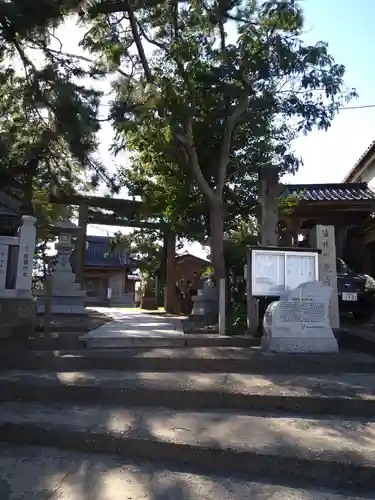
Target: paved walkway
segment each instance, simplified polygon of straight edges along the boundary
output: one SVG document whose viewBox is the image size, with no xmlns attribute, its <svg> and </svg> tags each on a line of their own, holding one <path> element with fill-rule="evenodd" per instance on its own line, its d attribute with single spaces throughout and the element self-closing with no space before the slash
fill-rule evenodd
<svg viewBox="0 0 375 500">
<path fill-rule="evenodd" d="M 84 337 L 93 339 L 137 337 L 174 337 L 183 335 L 181 323 L 179 319 L 158 314 L 151 314 L 148 312 L 137 309 L 131 309 L 101 308 L 90 308 L 102 313 L 107 314 L 113 317 L 114 321 L 106 324 L 90 332 Z"/>
</svg>

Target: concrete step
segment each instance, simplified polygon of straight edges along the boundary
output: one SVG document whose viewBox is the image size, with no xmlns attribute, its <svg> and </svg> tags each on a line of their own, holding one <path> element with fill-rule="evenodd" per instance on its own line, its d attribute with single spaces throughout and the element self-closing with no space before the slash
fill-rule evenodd
<svg viewBox="0 0 375 500">
<path fill-rule="evenodd" d="M 15 446 L 0 444 L 0 497 L 4 500 L 17 499 L 44 500 L 48 499 L 65 500 L 241 500 L 356 500 L 374 499 L 373 492 L 367 495 L 348 490 L 337 492 L 321 489 L 317 485 L 313 487 L 292 486 L 252 480 L 248 477 L 209 474 L 199 470 L 184 468 L 169 468 L 164 464 L 153 461 L 140 461 L 134 462 L 105 454 L 86 454 L 74 451 L 41 447 Z"/>
<path fill-rule="evenodd" d="M 143 458 L 210 468 L 216 472 L 236 472 L 266 478 L 275 482 L 301 480 L 327 487 L 338 488 L 354 485 L 368 490 L 375 489 L 375 456 L 373 443 L 375 438 L 375 422 L 338 419 L 297 418 L 292 416 L 266 417 L 262 415 L 239 414 L 226 411 L 205 412 L 187 411 L 173 411 L 162 408 L 128 408 L 118 407 L 56 404 L 48 406 L 28 403 L 2 403 L 0 407 L 0 441 L 13 444 L 54 446 L 92 452 L 108 452 L 134 458 Z"/>
<path fill-rule="evenodd" d="M 273 374 L 281 373 L 290 374 L 355 373 L 375 373 L 375 358 L 364 354 L 344 352 L 336 354 L 298 354 L 292 355 L 263 353 L 259 348 L 201 347 L 186 347 L 182 348 L 140 348 L 92 350 L 85 349 L 64 351 L 31 351 L 19 349 L 0 350 L 0 371 L 12 369 L 65 371 L 108 370 L 168 372 L 173 371 L 192 371 L 204 373 L 216 372 L 234 373 Z"/>
<path fill-rule="evenodd" d="M 150 347 L 152 348 L 169 347 L 239 347 L 260 346 L 260 340 L 249 336 L 233 336 L 211 335 L 189 335 L 179 334 L 145 336 L 147 335 L 114 337 L 96 337 L 94 333 L 81 336 L 78 339 L 89 349 L 110 349 L 134 347 Z"/>
<path fill-rule="evenodd" d="M 161 406 L 173 409 L 223 409 L 271 412 L 293 412 L 302 415 L 337 415 L 349 417 L 373 417 L 375 413 L 375 375 L 365 374 L 319 375 L 264 375 L 184 372 L 164 373 L 100 371 L 96 372 L 40 372 L 11 370 L 0 373 L 0 401 L 93 403 L 141 406 Z"/>
</svg>

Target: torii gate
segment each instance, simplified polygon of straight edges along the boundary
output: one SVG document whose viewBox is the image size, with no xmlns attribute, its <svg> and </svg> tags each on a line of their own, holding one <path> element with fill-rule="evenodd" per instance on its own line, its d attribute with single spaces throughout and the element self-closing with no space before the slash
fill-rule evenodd
<svg viewBox="0 0 375 500">
<path fill-rule="evenodd" d="M 175 256 L 176 252 L 176 233 L 168 229 L 168 226 L 162 222 L 151 219 L 159 218 L 157 214 L 152 214 L 144 202 L 132 200 L 116 199 L 105 197 L 59 194 L 50 196 L 50 202 L 57 204 L 79 206 L 79 218 L 78 223 L 81 229 L 77 236 L 76 247 L 76 281 L 83 284 L 84 257 L 86 242 L 86 233 L 88 224 L 108 225 L 130 227 L 145 227 L 159 229 L 164 232 L 164 252 L 166 264 L 166 272 L 164 302 L 166 312 L 175 313 L 176 298 L 175 294 L 176 274 Z"/>
</svg>

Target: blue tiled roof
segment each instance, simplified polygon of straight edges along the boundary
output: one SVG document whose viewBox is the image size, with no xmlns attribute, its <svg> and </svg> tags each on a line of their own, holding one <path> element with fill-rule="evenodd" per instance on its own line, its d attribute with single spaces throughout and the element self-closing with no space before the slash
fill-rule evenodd
<svg viewBox="0 0 375 500">
<path fill-rule="evenodd" d="M 136 266 L 135 262 L 125 251 L 118 249 L 111 250 L 109 243 L 110 237 L 94 236 L 87 236 L 86 241 L 87 243 L 85 253 L 84 265 L 90 267 L 102 267 L 121 268 L 129 266 Z M 74 253 L 73 251 L 72 260 L 74 262 Z"/>
</svg>

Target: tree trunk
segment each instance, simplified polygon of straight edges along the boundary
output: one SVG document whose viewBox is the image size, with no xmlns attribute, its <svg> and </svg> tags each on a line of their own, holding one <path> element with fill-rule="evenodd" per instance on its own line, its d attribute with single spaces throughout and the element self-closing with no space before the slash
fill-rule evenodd
<svg viewBox="0 0 375 500">
<path fill-rule="evenodd" d="M 210 225 L 211 247 L 211 259 L 214 269 L 216 283 L 219 287 L 219 280 L 226 277 L 224 250 L 224 210 L 222 201 L 215 200 L 215 202 L 210 204 Z"/>
<path fill-rule="evenodd" d="M 38 159 L 34 158 L 27 162 L 26 166 L 26 170 L 24 184 L 24 214 L 34 216 L 33 199 L 33 183 L 36 173 L 38 165 Z"/>
<path fill-rule="evenodd" d="M 260 227 L 261 245 L 266 246 L 278 246 L 279 240 L 278 228 L 279 216 L 279 197 L 280 193 L 279 176 L 279 170 L 275 167 L 270 166 L 260 167 L 259 174 L 259 200 L 261 207 Z"/>
</svg>

